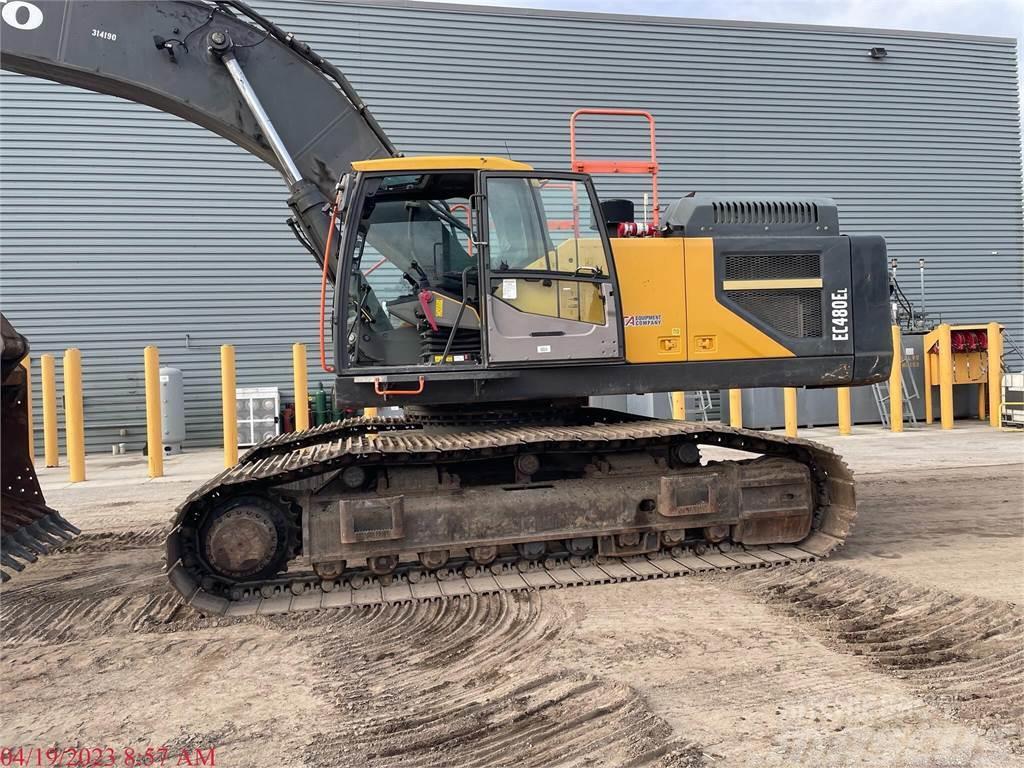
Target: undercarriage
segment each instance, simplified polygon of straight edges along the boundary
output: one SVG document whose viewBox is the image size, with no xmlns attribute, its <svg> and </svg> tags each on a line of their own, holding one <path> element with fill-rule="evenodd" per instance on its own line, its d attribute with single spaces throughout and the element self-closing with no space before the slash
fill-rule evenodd
<svg viewBox="0 0 1024 768">
<path fill-rule="evenodd" d="M 486 414 L 411 413 L 400 419 L 356 418 L 281 436 L 251 449 L 239 462 L 196 491 L 179 507 L 166 549 L 171 584 L 198 610 L 213 616 L 400 601 L 464 594 L 680 575 L 707 570 L 771 566 L 826 557 L 847 536 L 855 516 L 852 476 L 832 450 L 807 441 L 716 425 L 649 419 L 594 408 L 554 405 L 532 413 L 493 409 Z M 712 460 L 702 457 L 702 447 L 739 450 L 751 458 Z"/>
</svg>

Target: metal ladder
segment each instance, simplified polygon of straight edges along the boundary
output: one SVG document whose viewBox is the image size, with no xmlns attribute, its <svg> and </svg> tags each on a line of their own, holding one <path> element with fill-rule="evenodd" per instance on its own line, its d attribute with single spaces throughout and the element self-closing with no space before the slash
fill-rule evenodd
<svg viewBox="0 0 1024 768">
<path fill-rule="evenodd" d="M 695 408 L 700 414 L 700 420 L 706 424 L 709 420 L 709 414 L 713 407 L 712 403 L 711 390 L 697 390 L 693 391 Z"/>
<path fill-rule="evenodd" d="M 902 348 L 900 354 L 901 376 L 902 381 L 903 417 L 904 423 L 915 427 L 918 423 L 913 406 L 913 401 L 921 397 L 916 381 L 912 375 L 908 377 Z M 872 385 L 872 391 L 882 425 L 887 428 L 890 426 L 890 409 L 889 405 L 891 397 L 889 383 L 887 379 L 886 381 Z M 925 360 L 923 364 L 928 364 Z"/>
</svg>

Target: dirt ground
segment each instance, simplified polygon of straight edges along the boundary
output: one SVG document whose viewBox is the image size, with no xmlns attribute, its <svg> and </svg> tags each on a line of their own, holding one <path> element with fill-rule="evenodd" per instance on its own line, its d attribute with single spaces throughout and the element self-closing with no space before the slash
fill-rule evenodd
<svg viewBox="0 0 1024 768">
<path fill-rule="evenodd" d="M 161 536 L 174 505 L 217 466 L 216 454 L 169 459 L 167 479 L 147 483 L 138 458 L 105 459 L 87 483 L 68 487 L 61 469 L 42 473 L 48 501 L 85 530 L 80 539 L 16 576 L 0 596 L 0 747 L 110 747 L 124 766 L 124 749 L 168 748 L 167 766 L 212 746 L 218 766 L 832 766 L 983 767 L 1024 766 L 1024 608 L 1024 436 L 969 426 L 947 435 L 933 430 L 898 436 L 868 430 L 845 440 L 817 431 L 846 454 L 858 477 L 860 518 L 847 546 L 825 564 L 404 605 L 228 620 L 203 620 L 178 603 L 161 574 Z"/>
</svg>

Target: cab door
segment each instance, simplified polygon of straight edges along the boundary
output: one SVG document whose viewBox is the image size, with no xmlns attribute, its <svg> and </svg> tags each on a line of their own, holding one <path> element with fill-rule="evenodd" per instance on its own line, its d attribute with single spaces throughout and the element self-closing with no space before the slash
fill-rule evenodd
<svg viewBox="0 0 1024 768">
<path fill-rule="evenodd" d="M 588 176 L 573 174 L 558 175 L 496 172 L 480 174 L 484 205 L 482 253 L 487 362 L 498 365 L 525 362 L 554 363 L 594 361 L 617 361 L 622 359 L 621 320 L 612 259 L 597 200 Z"/>
</svg>

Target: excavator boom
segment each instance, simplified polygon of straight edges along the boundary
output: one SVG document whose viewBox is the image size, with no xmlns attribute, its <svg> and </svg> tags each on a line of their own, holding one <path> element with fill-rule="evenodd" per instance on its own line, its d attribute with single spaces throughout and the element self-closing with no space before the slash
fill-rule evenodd
<svg viewBox="0 0 1024 768">
<path fill-rule="evenodd" d="M 292 193 L 291 203 L 316 253 L 321 253 L 327 224 L 322 208 L 352 161 L 396 155 L 395 148 L 342 73 L 300 41 L 237 0 L 222 2 L 167 0 L 128 3 L 121 0 L 20 0 L 4 4 L 1 68 L 127 99 L 173 114 L 220 135 L 279 170 L 285 177 Z M 243 93 L 232 67 L 240 68 L 251 93 Z M 249 96 L 256 96 L 256 115 Z"/>
</svg>

